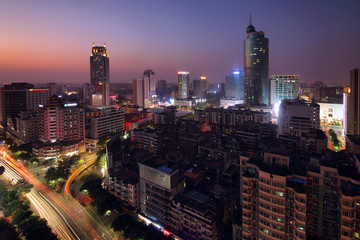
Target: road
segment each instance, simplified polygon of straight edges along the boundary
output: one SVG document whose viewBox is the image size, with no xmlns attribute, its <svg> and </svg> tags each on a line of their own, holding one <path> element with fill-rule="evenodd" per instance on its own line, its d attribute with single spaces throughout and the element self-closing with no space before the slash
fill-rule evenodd
<svg viewBox="0 0 360 240">
<path fill-rule="evenodd" d="M 65 184 L 63 191 L 64 201 L 66 201 L 68 205 L 80 212 L 84 212 L 84 215 L 93 226 L 96 226 L 97 231 L 102 233 L 102 237 L 105 239 L 117 239 L 116 235 L 113 231 L 110 226 L 105 223 L 101 216 L 99 217 L 97 213 L 90 208 L 85 208 L 72 196 L 72 192 L 75 192 L 75 189 L 71 189 L 74 188 L 74 183 L 82 174 L 87 172 L 87 169 L 90 169 L 95 162 L 97 155 L 93 154 L 88 156 L 84 164 L 83 164 L 72 173 L 69 177 Z"/>
<path fill-rule="evenodd" d="M 75 200 L 65 196 L 61 197 L 55 193 L 29 173 L 22 163 L 18 162 L 12 158 L 1 148 L 0 151 L 0 163 L 5 166 L 6 169 L 5 174 L 15 181 L 23 178 L 34 186 L 31 192 L 26 195 L 41 216 L 45 218 L 54 231 L 58 234 L 61 239 L 116 239 L 116 235 L 111 231 L 110 231 L 98 220 L 91 214 L 87 213 L 81 205 Z"/>
</svg>

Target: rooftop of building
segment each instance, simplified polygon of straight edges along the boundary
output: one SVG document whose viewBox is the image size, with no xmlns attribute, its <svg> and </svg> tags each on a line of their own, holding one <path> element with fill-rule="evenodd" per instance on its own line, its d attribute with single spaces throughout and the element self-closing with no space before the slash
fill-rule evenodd
<svg viewBox="0 0 360 240">
<path fill-rule="evenodd" d="M 4 90 L 11 90 L 28 89 L 33 89 L 34 87 L 34 85 L 30 83 L 22 82 L 15 82 L 17 83 L 5 84 L 3 87 Z"/>
<path fill-rule="evenodd" d="M 109 172 L 110 177 L 116 177 L 117 180 L 120 180 L 124 182 L 125 183 L 133 185 L 139 182 L 139 172 L 126 168 L 115 168 Z"/>
<path fill-rule="evenodd" d="M 340 183 L 342 194 L 348 196 L 359 196 L 360 194 L 360 185 L 353 183 L 349 181 L 341 181 Z"/>
<path fill-rule="evenodd" d="M 208 221 L 209 224 L 214 221 L 220 209 L 215 203 L 210 200 L 209 196 L 203 194 L 199 192 L 192 190 L 191 192 L 185 193 L 179 195 L 174 198 L 174 202 L 178 202 L 182 204 L 184 209 L 185 208 L 189 208 L 194 210 L 197 212 L 202 214 L 204 218 Z M 197 218 L 193 211 L 188 211 L 187 214 L 191 214 L 195 218 Z"/>
<path fill-rule="evenodd" d="M 142 165 L 147 166 L 162 172 L 166 174 L 170 175 L 178 171 L 178 169 L 168 168 L 166 165 L 166 161 L 157 157 L 158 156 L 153 156 L 140 163 L 138 164 Z"/>
<path fill-rule="evenodd" d="M 303 183 L 295 181 L 291 181 L 291 179 L 287 179 L 286 186 L 289 187 L 293 188 L 297 193 L 301 193 L 306 194 L 306 189 L 307 191 L 306 184 L 307 183 Z"/>
<path fill-rule="evenodd" d="M 236 171 L 238 168 L 238 166 L 233 164 L 232 164 L 228 166 L 224 172 L 225 174 L 229 175 L 233 175 Z"/>
<path fill-rule="evenodd" d="M 265 151 L 266 153 L 275 154 L 283 156 L 291 157 L 292 154 L 292 150 L 291 149 L 285 148 L 285 146 L 272 146 L 268 147 Z"/>
<path fill-rule="evenodd" d="M 185 171 L 184 175 L 185 177 L 194 179 L 199 177 L 203 172 L 204 171 L 198 168 L 190 168 L 192 169 L 187 169 L 189 170 Z"/>
<path fill-rule="evenodd" d="M 259 170 L 270 173 L 282 176 L 286 176 L 292 174 L 296 174 L 301 176 L 305 176 L 309 162 L 307 158 L 303 159 L 299 158 L 295 160 L 290 159 L 290 165 L 289 167 L 285 166 L 281 166 L 276 164 L 270 164 L 264 161 L 264 159 L 261 155 L 253 154 L 248 161 L 250 163 L 256 165 L 259 169 Z"/>
<path fill-rule="evenodd" d="M 313 102 L 308 102 L 304 100 L 283 100 L 281 104 L 281 105 L 285 105 L 300 106 L 312 106 L 319 107 L 319 105 L 317 103 Z"/>
<path fill-rule="evenodd" d="M 346 135 L 346 138 L 352 143 L 356 145 L 360 145 L 360 135 Z"/>
<path fill-rule="evenodd" d="M 326 133 L 323 131 L 319 129 L 309 129 L 309 132 L 305 133 L 302 134 L 302 137 L 306 137 L 309 138 L 309 137 L 313 138 L 320 139 L 324 140 L 327 139 Z"/>
<path fill-rule="evenodd" d="M 145 128 L 138 128 L 131 130 L 135 132 L 140 132 L 153 133 L 157 133 L 158 131 L 152 128 L 147 127 Z"/>
</svg>

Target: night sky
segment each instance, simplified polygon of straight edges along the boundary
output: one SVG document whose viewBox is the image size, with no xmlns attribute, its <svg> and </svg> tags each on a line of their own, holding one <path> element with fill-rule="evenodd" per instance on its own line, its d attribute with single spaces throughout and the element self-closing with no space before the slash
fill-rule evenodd
<svg viewBox="0 0 360 240">
<path fill-rule="evenodd" d="M 249 24 L 249 14 L 252 13 L 253 24 L 257 30 L 264 31 L 270 42 L 270 74 L 301 74 L 301 82 L 310 82 L 318 80 L 331 83 L 341 82 L 348 83 L 351 68 L 360 67 L 360 0 L 332 1 L 318 0 L 314 1 L 240 0 L 180 0 L 155 0 L 71 1 L 3 0 L 0 9 L 0 82 L 18 81 L 37 82 L 89 82 L 89 57 L 93 41 L 99 46 L 106 42 L 110 58 L 110 82 L 130 82 L 133 77 L 138 77 L 145 69 L 150 68 L 157 74 L 157 78 L 175 82 L 178 70 L 190 71 L 190 80 L 205 74 L 210 82 L 223 82 L 225 77 L 233 68 L 243 69 L 243 42 L 246 37 L 246 28 Z"/>
</svg>

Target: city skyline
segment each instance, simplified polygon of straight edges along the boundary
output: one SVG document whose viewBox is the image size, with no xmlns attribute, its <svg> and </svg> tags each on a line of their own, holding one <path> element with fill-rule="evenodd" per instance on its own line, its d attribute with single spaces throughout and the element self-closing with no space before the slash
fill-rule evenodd
<svg viewBox="0 0 360 240">
<path fill-rule="evenodd" d="M 102 5 L 95 5 L 90 2 L 66 3 L 35 2 L 7 3 L 0 11 L 3 33 L 0 49 L 5 57 L 0 60 L 0 82 L 89 82 L 88 59 L 89 49 L 94 41 L 97 46 L 106 42 L 109 53 L 112 82 L 130 82 L 135 77 L 139 77 L 144 69 L 153 69 L 157 74 L 157 80 L 164 79 L 175 84 L 178 70 L 190 71 L 190 79 L 196 79 L 203 75 L 208 76 L 208 82 L 224 82 L 227 73 L 234 69 L 243 69 L 243 42 L 246 37 L 246 28 L 249 23 L 249 13 L 253 16 L 253 26 L 265 32 L 270 41 L 269 58 L 269 75 L 280 74 L 300 74 L 303 82 L 309 83 L 318 80 L 331 83 L 340 82 L 349 84 L 349 69 L 358 67 L 360 46 L 356 43 L 360 35 L 359 27 L 355 24 L 359 19 L 356 10 L 360 5 L 359 1 L 346 1 L 346 3 L 321 1 L 309 4 L 301 3 L 294 5 L 285 1 L 274 4 L 263 1 L 255 3 L 249 1 L 241 2 L 230 1 L 223 3 L 212 1 L 183 2 L 177 3 L 158 1 L 154 4 L 144 1 L 140 3 L 118 3 L 112 0 Z M 94 18 L 96 12 L 104 14 L 103 18 Z"/>
</svg>

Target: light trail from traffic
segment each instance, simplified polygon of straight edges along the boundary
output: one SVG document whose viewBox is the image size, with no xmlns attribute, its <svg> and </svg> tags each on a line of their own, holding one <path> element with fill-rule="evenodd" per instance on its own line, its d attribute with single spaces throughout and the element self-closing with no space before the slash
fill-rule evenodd
<svg viewBox="0 0 360 240">
<path fill-rule="evenodd" d="M 92 226 L 97 224 L 95 220 L 92 225 L 84 212 L 84 210 L 80 208 L 73 203 L 69 207 L 65 201 L 29 173 L 23 164 L 19 163 L 13 159 L 1 149 L 3 156 L 1 160 L 5 166 L 7 174 L 15 181 L 19 180 L 19 175 L 23 177 L 27 181 L 34 186 L 34 190 L 38 191 L 39 194 L 42 194 L 42 198 L 48 202 L 46 209 L 51 208 L 55 210 L 56 214 L 54 213 L 50 216 L 44 214 L 44 209 L 39 208 L 39 203 L 45 204 L 37 195 L 31 194 L 30 197 L 32 199 L 36 198 L 36 204 L 34 201 L 34 206 L 37 206 L 38 211 L 42 213 L 56 233 L 64 239 L 105 239 Z M 63 223 L 58 222 L 60 218 Z M 56 222 L 53 218 L 57 218 Z M 110 239 L 113 239 L 112 235 Z"/>
</svg>

